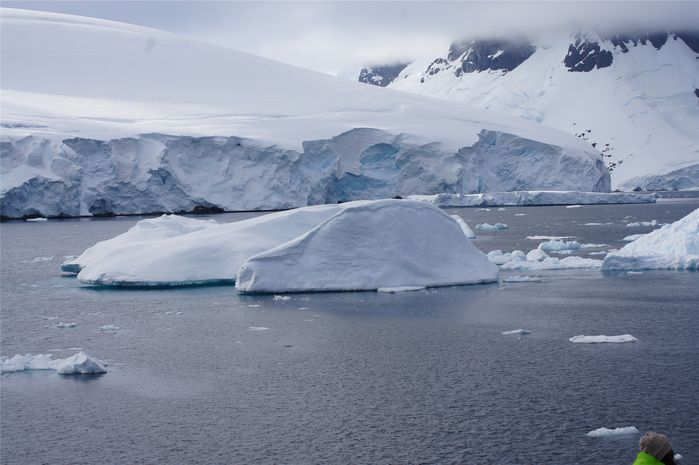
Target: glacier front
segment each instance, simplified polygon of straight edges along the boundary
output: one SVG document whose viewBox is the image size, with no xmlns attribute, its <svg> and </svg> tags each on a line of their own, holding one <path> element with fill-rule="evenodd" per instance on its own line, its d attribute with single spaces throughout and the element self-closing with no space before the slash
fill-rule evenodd
<svg viewBox="0 0 699 465">
<path fill-rule="evenodd" d="M 454 103 L 366 85 L 312 72 L 227 48 L 201 43 L 162 31 L 103 20 L 44 12 L 2 9 L 2 85 L 1 207 L 2 218 L 280 209 L 358 199 L 374 199 L 415 194 L 464 193 L 517 190 L 609 191 L 610 179 L 599 152 L 578 138 L 519 118 Z"/>
</svg>

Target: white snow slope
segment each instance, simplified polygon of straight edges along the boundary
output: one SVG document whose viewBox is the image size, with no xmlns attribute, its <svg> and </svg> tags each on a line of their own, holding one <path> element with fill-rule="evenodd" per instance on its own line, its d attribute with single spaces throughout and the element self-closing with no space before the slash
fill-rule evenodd
<svg viewBox="0 0 699 465">
<path fill-rule="evenodd" d="M 693 270 L 699 270 L 699 208 L 683 218 L 671 224 L 666 225 L 649 233 L 642 235 L 619 250 L 610 252 L 605 258 L 601 270 L 627 270 L 660 269 Z"/>
<path fill-rule="evenodd" d="M 315 206 L 268 214 L 255 218 L 221 225 L 174 216 L 142 221 L 122 235 L 94 245 L 76 259 L 62 265 L 64 271 L 79 271 L 78 278 L 82 283 L 115 286 L 169 286 L 235 282 L 238 290 L 250 292 L 289 292 L 305 290 L 370 290 L 411 286 L 437 286 L 497 281 L 499 271 L 467 238 L 458 222 L 438 208 L 425 203 L 405 200 L 352 201 L 338 205 Z"/>
<path fill-rule="evenodd" d="M 575 34 L 555 34 L 534 40 L 515 39 L 514 54 L 519 46 L 532 47 L 533 53 L 522 62 L 512 69 L 496 69 L 496 55 L 482 56 L 503 42 L 502 38 L 483 40 L 452 47 L 449 54 L 421 59 L 406 67 L 388 87 L 501 111 L 565 131 L 588 141 L 603 153 L 607 164 L 612 170 L 612 187 L 632 190 L 637 187 L 649 190 L 674 190 L 699 186 L 699 82 L 699 52 L 678 36 L 671 34 L 659 49 L 642 34 L 637 38 L 623 37 L 619 40 L 601 37 L 594 33 L 584 33 L 579 43 Z M 577 52 L 583 61 L 587 54 L 600 56 L 600 61 L 611 61 L 587 71 L 570 71 L 563 61 Z M 463 64 L 480 66 L 474 71 L 460 72 Z M 689 42 L 697 41 L 695 33 L 685 36 Z M 492 62 L 491 70 L 481 63 Z"/>
<path fill-rule="evenodd" d="M 231 210 L 277 209 L 363 198 L 383 198 L 398 195 L 547 189 L 552 190 L 609 191 L 611 181 L 599 153 L 583 141 L 562 132 L 510 116 L 440 100 L 368 86 L 290 66 L 226 48 L 201 43 L 161 31 L 98 19 L 23 10 L 1 9 L 2 192 L 0 202 L 3 217 L 50 216 L 192 211 L 196 209 Z"/>
</svg>

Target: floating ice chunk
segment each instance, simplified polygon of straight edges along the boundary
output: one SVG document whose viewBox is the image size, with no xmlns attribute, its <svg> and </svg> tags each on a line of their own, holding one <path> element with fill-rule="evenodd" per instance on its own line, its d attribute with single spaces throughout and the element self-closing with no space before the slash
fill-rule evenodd
<svg viewBox="0 0 699 465">
<path fill-rule="evenodd" d="M 577 205 L 569 205 L 564 208 L 567 208 L 571 209 L 574 208 L 579 208 L 583 205 L 575 204 Z"/>
<path fill-rule="evenodd" d="M 676 453 L 674 455 L 674 459 L 677 463 L 678 462 L 684 457 L 681 454 L 677 453 Z"/>
<path fill-rule="evenodd" d="M 531 332 L 527 330 L 523 329 L 516 329 L 514 330 L 502 332 L 503 335 L 519 335 L 521 336 L 530 334 Z"/>
<path fill-rule="evenodd" d="M 266 331 L 270 329 L 270 328 L 262 326 L 251 326 L 250 325 L 249 330 L 254 331 Z"/>
<path fill-rule="evenodd" d="M 526 236 L 527 239 L 532 240 L 561 240 L 570 238 L 574 238 L 576 236 L 558 236 L 538 235 L 534 235 L 530 236 Z"/>
<path fill-rule="evenodd" d="M 113 324 L 106 324 L 108 325 L 103 325 L 99 327 L 99 330 L 105 332 L 113 332 L 121 329 L 121 328 Z"/>
<path fill-rule="evenodd" d="M 589 222 L 591 223 L 586 223 L 583 225 L 588 226 L 597 226 L 610 225 L 614 224 L 611 222 Z"/>
<path fill-rule="evenodd" d="M 555 257 L 548 257 L 541 261 L 511 261 L 504 264 L 500 267 L 504 270 L 535 271 L 565 269 L 592 268 L 599 268 L 602 264 L 602 260 L 588 259 L 575 256 L 571 256 L 560 259 Z"/>
<path fill-rule="evenodd" d="M 642 236 L 617 251 L 611 252 L 604 258 L 603 270 L 633 270 L 654 269 L 699 270 L 699 208 L 679 220 Z"/>
<path fill-rule="evenodd" d="M 636 427 L 632 426 L 622 427 L 609 429 L 604 427 L 588 432 L 585 436 L 599 438 L 605 438 L 625 436 L 640 434 L 640 431 Z"/>
<path fill-rule="evenodd" d="M 469 240 L 455 221 L 440 209 L 427 203 L 404 200 L 381 200 L 372 202 L 353 203 L 304 234 L 275 248 L 251 257 L 241 266 L 237 276 L 236 287 L 241 292 L 273 292 L 375 290 L 382 287 L 401 287 L 406 285 L 430 287 L 493 282 L 498 281 L 498 270 Z"/>
<path fill-rule="evenodd" d="M 549 257 L 544 251 L 539 248 L 531 250 L 527 253 L 526 258 L 527 261 L 542 261 L 547 258 L 549 258 Z"/>
<path fill-rule="evenodd" d="M 552 251 L 552 253 L 563 255 L 567 255 L 572 254 L 573 250 L 554 250 L 556 251 Z"/>
<path fill-rule="evenodd" d="M 62 360 L 57 360 L 56 370 L 58 374 L 68 375 L 81 374 L 93 374 L 106 373 L 107 370 L 99 360 L 89 357 L 86 353 L 81 351 L 81 352 Z"/>
<path fill-rule="evenodd" d="M 506 208 L 498 208 L 497 211 L 506 211 Z"/>
<path fill-rule="evenodd" d="M 42 262 L 52 261 L 54 257 L 52 256 L 50 257 L 36 257 L 31 260 L 31 263 L 35 263 Z"/>
<path fill-rule="evenodd" d="M 382 287 L 377 289 L 377 292 L 386 293 L 396 293 L 425 290 L 425 286 L 400 286 L 398 287 Z"/>
<path fill-rule="evenodd" d="M 517 275 L 513 276 L 502 279 L 502 282 L 509 283 L 535 282 L 539 282 L 543 281 L 539 277 L 525 276 L 524 276 Z"/>
<path fill-rule="evenodd" d="M 569 250 L 571 251 L 580 249 L 580 243 L 576 241 L 568 241 L 551 240 L 539 244 L 538 249 L 548 252 Z"/>
<path fill-rule="evenodd" d="M 462 218 L 457 215 L 451 215 L 452 218 L 454 218 L 461 228 L 464 234 L 467 238 L 472 239 L 476 237 L 475 233 L 471 230 L 471 229 L 465 222 Z"/>
<path fill-rule="evenodd" d="M 606 255 L 609 253 L 606 251 L 597 251 L 593 252 L 589 252 L 589 255 Z"/>
<path fill-rule="evenodd" d="M 588 336 L 582 335 L 576 336 L 569 339 L 570 342 L 577 343 L 615 343 L 636 342 L 638 339 L 629 334 L 624 334 L 622 335 L 609 336 L 603 335 Z"/>
<path fill-rule="evenodd" d="M 64 323 L 66 322 L 58 322 L 60 323 L 56 324 L 56 327 L 61 328 L 72 328 L 76 327 L 76 323 L 72 322 Z"/>
<path fill-rule="evenodd" d="M 588 244 L 583 244 L 579 247 L 583 249 L 592 248 L 596 248 L 608 246 L 608 244 L 602 244 L 586 243 Z"/>
<path fill-rule="evenodd" d="M 653 220 L 651 221 L 633 222 L 626 225 L 628 227 L 647 227 L 656 226 L 659 224 L 657 220 Z"/>
<path fill-rule="evenodd" d="M 287 301 L 291 299 L 291 297 L 290 296 L 274 295 L 273 300 L 274 301 Z"/>
<path fill-rule="evenodd" d="M 48 221 L 48 219 L 44 217 L 39 217 L 37 218 L 30 218 L 25 220 L 25 221 L 30 222 L 43 222 Z"/>
<path fill-rule="evenodd" d="M 639 274 L 643 274 L 643 272 L 641 271 L 628 271 L 625 273 L 632 275 Z"/>
<path fill-rule="evenodd" d="M 527 216 L 527 214 L 521 213 L 517 213 L 513 216 Z"/>
<path fill-rule="evenodd" d="M 513 261 L 526 260 L 527 258 L 523 251 L 519 250 L 515 250 L 510 253 L 504 253 L 500 250 L 494 250 L 487 254 L 488 259 L 493 263 L 497 265 L 501 265 L 508 262 Z"/>
<path fill-rule="evenodd" d="M 508 225 L 501 223 L 496 223 L 492 225 L 488 223 L 484 223 L 482 224 L 478 224 L 476 225 L 476 229 L 486 231 L 497 231 L 509 229 Z"/>
<path fill-rule="evenodd" d="M 103 363 L 96 359 L 90 357 L 82 351 L 65 359 L 61 359 L 53 360 L 51 354 L 28 355 L 16 355 L 9 359 L 4 359 L 0 360 L 0 371 L 4 373 L 28 370 L 55 370 L 60 374 L 79 374 L 102 373 L 106 372 Z"/>
<path fill-rule="evenodd" d="M 622 240 L 628 242 L 632 242 L 636 240 L 645 235 L 646 234 L 633 234 L 635 235 L 630 235 L 623 238 Z"/>
</svg>

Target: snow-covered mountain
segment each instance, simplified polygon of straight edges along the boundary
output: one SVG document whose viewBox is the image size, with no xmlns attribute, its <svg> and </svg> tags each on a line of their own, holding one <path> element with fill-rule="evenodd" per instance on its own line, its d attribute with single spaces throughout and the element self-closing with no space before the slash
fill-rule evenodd
<svg viewBox="0 0 699 465">
<path fill-rule="evenodd" d="M 380 74 L 382 67 L 368 68 L 376 71 L 369 82 L 396 89 L 502 111 L 567 132 L 585 140 L 602 152 L 612 175 L 612 187 L 673 190 L 699 186 L 699 32 L 674 31 L 653 33 L 604 35 L 596 33 L 555 34 L 535 40 L 519 37 L 466 40 L 454 42 L 444 56 L 430 57 L 413 62 L 392 79 Z"/>
<path fill-rule="evenodd" d="M 1 13 L 1 82 L 2 133 L 0 206 L 4 217 L 139 213 L 171 211 L 273 209 L 347 200 L 445 192 L 460 193 L 537 189 L 609 191 L 610 179 L 599 152 L 574 136 L 517 118 L 436 99 L 364 85 L 290 66 L 230 49 L 196 42 L 170 33 L 114 22 L 59 14 L 5 9 Z"/>
</svg>

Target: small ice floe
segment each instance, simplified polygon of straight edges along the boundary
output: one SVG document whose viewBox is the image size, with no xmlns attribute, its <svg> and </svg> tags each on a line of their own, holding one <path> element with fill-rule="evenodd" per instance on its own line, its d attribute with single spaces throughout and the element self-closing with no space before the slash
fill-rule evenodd
<svg viewBox="0 0 699 465">
<path fill-rule="evenodd" d="M 54 257 L 52 256 L 50 257 L 36 257 L 31 260 L 31 263 L 36 263 L 43 262 L 52 261 Z"/>
<path fill-rule="evenodd" d="M 508 283 L 537 282 L 542 282 L 541 278 L 537 277 L 529 276 L 524 276 L 516 275 L 514 276 L 513 276 L 502 279 L 502 282 Z"/>
<path fill-rule="evenodd" d="M 639 274 L 644 274 L 644 272 L 640 271 L 627 271 L 626 274 L 634 275 Z"/>
<path fill-rule="evenodd" d="M 56 327 L 61 328 L 72 328 L 76 327 L 77 324 L 73 322 L 58 322 L 60 323 L 56 324 Z"/>
<path fill-rule="evenodd" d="M 291 297 L 289 296 L 278 295 L 274 295 L 273 297 L 273 301 L 287 301 L 291 299 Z"/>
<path fill-rule="evenodd" d="M 502 208 L 498 208 L 497 211 L 505 211 L 508 209 L 504 208 L 500 207 Z"/>
<path fill-rule="evenodd" d="M 674 455 L 674 459 L 677 463 L 678 462 L 684 457 L 680 454 L 678 453 L 675 453 Z"/>
<path fill-rule="evenodd" d="M 76 374 L 90 374 L 107 373 L 104 363 L 87 355 L 85 352 L 81 351 L 72 356 L 64 359 L 53 359 L 51 354 L 25 355 L 18 354 L 11 358 L 0 360 L 0 372 L 6 373 L 29 370 L 54 370 L 59 374 L 69 375 Z"/>
<path fill-rule="evenodd" d="M 617 343 L 636 342 L 637 338 L 629 334 L 625 334 L 621 335 L 616 335 L 612 336 L 600 335 L 589 336 L 583 335 L 575 336 L 570 338 L 569 341 L 573 343 Z"/>
<path fill-rule="evenodd" d="M 588 222 L 590 223 L 585 223 L 584 226 L 596 226 L 611 225 L 614 223 L 610 222 Z"/>
<path fill-rule="evenodd" d="M 609 252 L 605 251 L 596 251 L 594 252 L 590 252 L 589 255 L 605 255 Z"/>
<path fill-rule="evenodd" d="M 382 293 L 398 293 L 423 290 L 426 288 L 423 286 L 399 286 L 397 287 L 382 287 L 377 289 L 377 292 Z"/>
<path fill-rule="evenodd" d="M 563 251 L 571 251 L 580 249 L 581 247 L 580 243 L 576 241 L 568 241 L 551 240 L 539 244 L 538 248 L 546 252 Z"/>
<path fill-rule="evenodd" d="M 628 242 L 632 242 L 636 240 L 645 235 L 646 234 L 633 234 L 635 235 L 630 235 L 623 238 L 622 240 Z"/>
<path fill-rule="evenodd" d="M 628 223 L 626 226 L 629 227 L 651 227 L 658 226 L 659 224 L 657 220 L 653 220 L 651 221 L 645 221 Z"/>
<path fill-rule="evenodd" d="M 574 208 L 579 208 L 583 205 L 575 204 L 577 205 L 569 205 L 564 208 L 567 208 L 569 209 Z"/>
<path fill-rule="evenodd" d="M 608 246 L 608 244 L 601 244 L 589 243 L 585 243 L 587 244 L 582 244 L 581 243 L 580 248 L 584 249 L 591 248 L 596 248 Z"/>
<path fill-rule="evenodd" d="M 487 255 L 488 259 L 493 263 L 497 265 L 501 265 L 508 262 L 515 260 L 526 260 L 527 257 L 522 250 L 516 250 L 512 252 L 504 253 L 500 249 L 489 252 Z"/>
<path fill-rule="evenodd" d="M 600 438 L 610 438 L 626 436 L 640 434 L 640 431 L 636 427 L 632 426 L 627 427 L 611 428 L 611 429 L 603 427 L 589 432 L 585 435 L 589 437 Z"/>
<path fill-rule="evenodd" d="M 300 307 L 297 309 L 302 310 L 309 310 L 309 307 Z"/>
<path fill-rule="evenodd" d="M 503 335 L 518 335 L 522 336 L 530 334 L 532 332 L 524 329 L 516 329 L 514 330 L 502 332 Z"/>
<path fill-rule="evenodd" d="M 527 214 L 521 213 L 517 213 L 513 216 L 527 216 Z"/>
<path fill-rule="evenodd" d="M 534 235 L 530 236 L 526 236 L 527 239 L 532 240 L 560 240 L 572 238 L 576 237 L 574 236 L 559 236 L 539 235 Z"/>
<path fill-rule="evenodd" d="M 552 251 L 552 253 L 564 255 L 567 255 L 572 254 L 573 250 L 554 250 L 556 251 Z"/>
<path fill-rule="evenodd" d="M 490 208 L 478 208 L 474 210 L 477 211 L 485 211 L 489 212 L 490 210 Z"/>
<path fill-rule="evenodd" d="M 99 327 L 99 330 L 103 332 L 115 332 L 121 329 L 121 328 L 113 324 L 106 324 L 108 325 L 103 325 Z"/>
<path fill-rule="evenodd" d="M 249 329 L 251 331 L 266 331 L 270 329 L 270 328 L 262 326 L 250 326 Z"/>
<path fill-rule="evenodd" d="M 457 215 L 451 215 L 451 216 L 459 225 L 464 234 L 467 238 L 472 239 L 476 237 L 474 232 L 471 229 L 464 221 L 462 218 Z"/>
<path fill-rule="evenodd" d="M 476 225 L 476 229 L 486 231 L 496 231 L 505 230 L 509 229 L 508 225 L 507 225 L 503 223 L 496 223 L 492 225 L 488 223 L 481 223 L 483 224 L 478 224 Z"/>
<path fill-rule="evenodd" d="M 260 304 L 250 304 L 246 307 L 251 308 L 257 308 L 261 306 Z"/>
<path fill-rule="evenodd" d="M 24 221 L 31 222 L 44 222 L 48 221 L 48 219 L 44 217 L 40 217 L 36 218 L 29 218 Z"/>
</svg>

